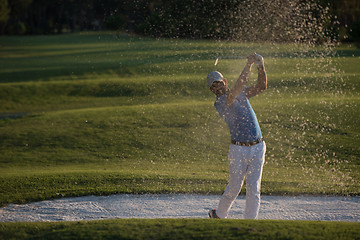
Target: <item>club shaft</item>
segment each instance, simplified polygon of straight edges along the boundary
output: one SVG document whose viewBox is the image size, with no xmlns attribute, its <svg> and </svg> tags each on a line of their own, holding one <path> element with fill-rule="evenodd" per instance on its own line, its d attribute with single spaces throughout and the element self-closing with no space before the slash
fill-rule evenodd
<svg viewBox="0 0 360 240">
<path fill-rule="evenodd" d="M 247 57 L 245 56 L 222 56 L 218 57 L 218 59 L 244 59 Z"/>
<path fill-rule="evenodd" d="M 214 65 L 218 65 L 217 64 L 220 58 L 221 59 L 244 59 L 248 57 L 245 56 L 220 56 L 216 58 Z"/>
</svg>

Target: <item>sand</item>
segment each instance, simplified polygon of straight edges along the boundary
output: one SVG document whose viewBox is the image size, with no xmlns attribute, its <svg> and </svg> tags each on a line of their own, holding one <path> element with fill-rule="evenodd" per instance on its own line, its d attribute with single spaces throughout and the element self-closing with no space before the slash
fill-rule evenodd
<svg viewBox="0 0 360 240">
<path fill-rule="evenodd" d="M 91 196 L 71 198 L 66 198 L 32 203 L 21 205 L 12 204 L 0 209 L 0 222 L 31 221 L 41 222 L 46 221 L 71 221 L 92 220 L 126 218 L 207 218 L 207 212 L 212 208 L 216 208 L 221 196 L 215 195 L 162 194 L 156 195 L 147 194 L 143 195 L 119 194 L 120 195 L 102 196 Z M 343 221 L 360 222 L 360 197 L 328 197 L 306 196 L 262 196 L 260 210 L 258 219 L 304 220 Z M 239 196 L 235 202 L 228 216 L 229 219 L 242 219 L 245 205 L 245 196 Z"/>
</svg>

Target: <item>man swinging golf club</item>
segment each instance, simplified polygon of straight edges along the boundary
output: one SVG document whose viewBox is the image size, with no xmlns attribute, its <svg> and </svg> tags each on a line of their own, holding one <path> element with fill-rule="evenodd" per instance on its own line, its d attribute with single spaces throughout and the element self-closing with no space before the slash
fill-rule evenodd
<svg viewBox="0 0 360 240">
<path fill-rule="evenodd" d="M 258 121 L 248 99 L 266 90 L 267 86 L 267 77 L 264 65 L 263 57 L 255 53 L 247 57 L 248 60 L 243 70 L 233 88 L 229 89 L 227 81 L 220 72 L 214 71 L 209 73 L 207 77 L 207 82 L 210 89 L 216 96 L 215 107 L 220 116 L 224 119 L 229 128 L 231 137 L 231 142 L 228 155 L 229 165 L 229 182 L 221 198 L 217 208 L 209 211 L 209 218 L 226 218 L 233 203 L 239 194 L 246 176 L 246 204 L 244 217 L 247 219 L 256 219 L 258 215 L 260 204 L 260 188 L 263 166 L 265 159 L 266 145 L 263 138 Z M 246 86 L 249 81 L 251 69 L 254 63 L 258 66 L 258 78 L 256 84 L 248 87 Z"/>
</svg>

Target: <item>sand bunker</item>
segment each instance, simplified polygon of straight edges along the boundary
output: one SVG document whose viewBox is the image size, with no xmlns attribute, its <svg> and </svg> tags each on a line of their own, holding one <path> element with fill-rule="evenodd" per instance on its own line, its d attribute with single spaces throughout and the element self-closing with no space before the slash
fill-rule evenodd
<svg viewBox="0 0 360 240">
<path fill-rule="evenodd" d="M 143 195 L 121 194 L 120 195 L 104 196 L 92 196 L 52 200 L 19 205 L 12 204 L 0 209 L 0 222 L 17 221 L 68 221 L 91 220 L 125 218 L 207 218 L 207 213 L 209 209 L 216 207 L 220 199 L 220 195 L 197 195 L 175 194 Z M 291 197 L 277 196 L 262 196 L 262 201 L 258 219 L 304 220 L 348 221 L 356 222 L 360 222 L 360 197 L 324 197 L 302 196 Z M 229 215 L 230 219 L 239 219 L 243 218 L 245 202 L 245 196 L 239 196 L 235 202 Z"/>
</svg>

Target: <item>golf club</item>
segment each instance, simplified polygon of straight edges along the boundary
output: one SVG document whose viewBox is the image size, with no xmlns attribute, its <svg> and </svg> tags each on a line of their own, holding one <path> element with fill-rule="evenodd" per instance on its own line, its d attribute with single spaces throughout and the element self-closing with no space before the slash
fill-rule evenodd
<svg viewBox="0 0 360 240">
<path fill-rule="evenodd" d="M 244 59 L 248 57 L 244 56 L 219 56 L 221 57 L 217 57 L 214 64 L 216 66 L 218 63 L 219 59 Z"/>
</svg>

